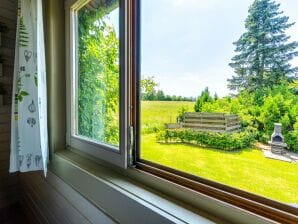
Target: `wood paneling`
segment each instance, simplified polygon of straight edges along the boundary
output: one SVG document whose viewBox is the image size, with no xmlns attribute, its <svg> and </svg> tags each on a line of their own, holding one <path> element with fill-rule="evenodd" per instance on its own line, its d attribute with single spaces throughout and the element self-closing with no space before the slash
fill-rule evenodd
<svg viewBox="0 0 298 224">
<path fill-rule="evenodd" d="M 11 112 L 10 111 L 13 70 L 14 58 L 14 52 L 16 24 L 17 4 L 17 0 L 0 0 L 0 22 L 4 23 L 9 29 L 9 31 L 5 33 L 2 33 L 2 44 L 0 47 L 0 52 L 2 56 L 5 60 L 3 64 L 3 77 L 0 77 L 0 82 L 4 84 L 4 88 L 6 89 L 7 93 L 4 98 L 4 102 L 7 106 L 0 106 L 0 209 L 8 206 L 17 202 L 19 197 L 18 182 L 18 174 L 9 174 L 8 170 L 9 168 L 10 144 L 10 128 Z"/>
<path fill-rule="evenodd" d="M 32 172 L 30 173 L 25 173 L 20 175 L 21 189 L 21 202 L 24 208 L 30 208 L 27 212 L 31 214 L 30 216 L 34 217 L 36 223 L 49 223 L 54 224 L 59 223 L 72 224 L 79 223 L 77 224 L 92 223 L 100 223 L 111 224 L 115 222 L 94 206 L 69 186 L 56 176 L 49 171 L 47 178 L 44 178 L 42 172 Z"/>
<path fill-rule="evenodd" d="M 1 210 L 0 213 L 0 223 L 7 224 L 21 223 L 22 224 L 31 224 L 31 222 L 28 222 L 24 213 L 23 213 L 21 208 L 19 204 L 16 204 L 14 205 Z"/>
</svg>

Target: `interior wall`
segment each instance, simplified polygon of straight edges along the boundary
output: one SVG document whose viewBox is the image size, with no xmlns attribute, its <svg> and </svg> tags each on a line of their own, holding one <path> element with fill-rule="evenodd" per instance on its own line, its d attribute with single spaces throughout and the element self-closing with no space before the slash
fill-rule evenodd
<svg viewBox="0 0 298 224">
<path fill-rule="evenodd" d="M 43 175 L 43 172 L 33 172 L 23 173 L 19 175 L 20 194 L 20 203 L 28 218 L 33 223 L 61 223 L 66 224 L 71 223 L 76 223 L 80 224 L 87 223 L 115 223 L 115 221 L 106 215 L 100 210 L 74 190 L 61 179 L 54 174 L 49 169 L 46 179 Z M 48 108 L 48 117 L 49 143 L 51 154 L 54 150 L 64 149 L 66 145 L 65 140 L 66 115 L 65 84 L 65 16 L 64 1 L 58 0 L 44 0 L 44 14 L 47 76 Z"/>
<path fill-rule="evenodd" d="M 64 0 L 44 0 L 44 6 L 45 36 L 46 58 L 47 80 L 48 115 L 49 146 L 51 150 L 51 152 L 65 149 L 66 143 L 66 95 L 65 56 L 65 17 Z"/>
<path fill-rule="evenodd" d="M 104 213 L 88 201 L 82 196 L 63 181 L 51 172 L 50 171 L 45 179 L 42 173 L 34 172 L 32 173 L 25 173 L 20 175 L 21 189 L 21 205 L 28 219 L 33 223 L 38 223 L 42 224 L 46 223 L 57 224 L 70 224 L 99 223 L 112 224 L 117 222 Z"/>
<path fill-rule="evenodd" d="M 0 0 L 0 22 L 5 24 L 9 29 L 9 31 L 5 33 L 2 33 L 2 46 L 0 46 L 0 54 L 3 58 L 5 60 L 3 64 L 3 75 L 0 79 L 0 83 L 4 84 L 4 86 L 6 93 L 4 96 L 4 106 L 0 105 L 0 209 L 16 202 L 18 198 L 18 174 L 9 174 L 8 171 L 9 167 L 10 145 L 10 124 L 11 116 L 10 112 L 12 85 L 13 69 L 14 61 L 15 39 L 16 32 L 17 6 L 17 0 Z"/>
</svg>

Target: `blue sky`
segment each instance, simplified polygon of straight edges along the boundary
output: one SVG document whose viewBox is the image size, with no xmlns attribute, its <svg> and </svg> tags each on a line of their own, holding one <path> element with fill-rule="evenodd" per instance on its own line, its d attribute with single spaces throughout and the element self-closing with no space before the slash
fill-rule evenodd
<svg viewBox="0 0 298 224">
<path fill-rule="evenodd" d="M 141 64 L 143 76 L 154 76 L 156 81 L 160 84 L 158 89 L 162 89 L 166 94 L 188 96 L 197 96 L 207 85 L 212 93 L 216 92 L 220 96 L 228 95 L 227 83 L 226 80 L 233 75 L 233 71 L 228 65 L 234 54 L 234 46 L 232 43 L 237 40 L 244 31 L 244 21 L 247 16 L 248 7 L 254 0 L 146 0 L 142 0 L 142 62 Z M 290 16 L 290 22 L 298 22 L 298 0 L 278 0 L 285 15 Z M 288 32 L 292 39 L 298 41 L 298 24 L 295 24 Z M 298 58 L 291 63 L 298 66 Z"/>
</svg>

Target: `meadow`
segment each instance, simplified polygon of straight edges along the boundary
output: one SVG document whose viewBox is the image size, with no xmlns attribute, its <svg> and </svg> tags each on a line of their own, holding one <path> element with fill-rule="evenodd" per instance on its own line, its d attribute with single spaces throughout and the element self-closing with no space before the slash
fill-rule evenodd
<svg viewBox="0 0 298 224">
<path fill-rule="evenodd" d="M 143 101 L 141 107 L 141 120 L 143 128 L 141 138 L 141 158 L 189 173 L 257 194 L 286 203 L 298 203 L 298 164 L 279 161 L 265 158 L 261 150 L 254 148 L 249 148 L 237 151 L 229 152 L 209 148 L 205 148 L 184 144 L 173 144 L 157 143 L 155 131 L 163 127 L 164 123 L 174 123 L 181 107 L 185 107 L 189 111 L 193 111 L 194 106 L 194 102 Z"/>
<path fill-rule="evenodd" d="M 165 123 L 176 123 L 176 118 L 178 114 L 182 107 L 183 107 L 188 111 L 193 111 L 194 109 L 194 102 L 174 101 L 142 101 L 141 108 L 141 115 L 142 133 L 152 133 L 159 129 L 159 130 L 163 128 Z"/>
</svg>

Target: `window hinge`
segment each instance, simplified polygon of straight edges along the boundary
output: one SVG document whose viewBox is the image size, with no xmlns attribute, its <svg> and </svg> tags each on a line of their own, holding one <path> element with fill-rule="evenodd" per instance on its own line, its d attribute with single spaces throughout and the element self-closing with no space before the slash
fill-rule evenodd
<svg viewBox="0 0 298 224">
<path fill-rule="evenodd" d="M 134 141 L 134 128 L 133 126 L 129 126 L 129 136 L 128 153 L 128 166 L 130 167 L 134 167 L 135 165 L 135 158 Z"/>
</svg>

